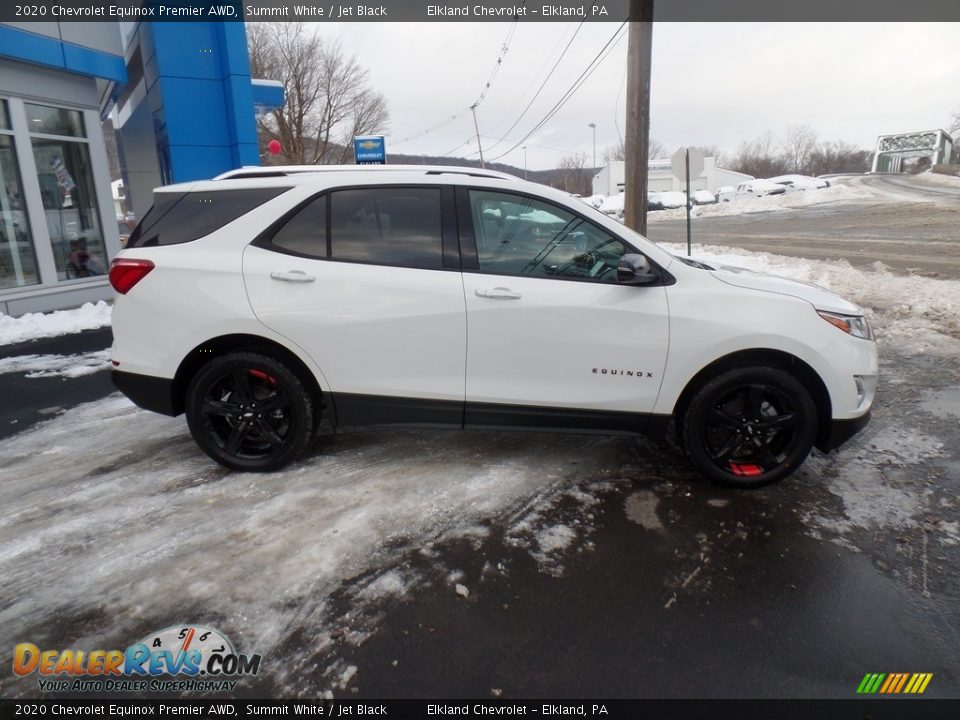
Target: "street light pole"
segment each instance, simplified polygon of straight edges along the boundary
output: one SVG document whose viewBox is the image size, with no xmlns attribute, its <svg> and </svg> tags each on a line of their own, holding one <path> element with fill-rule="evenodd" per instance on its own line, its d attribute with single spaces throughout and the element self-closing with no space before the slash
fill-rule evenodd
<svg viewBox="0 0 960 720">
<path fill-rule="evenodd" d="M 595 172 L 596 168 L 596 123 L 591 123 L 587 126 L 592 129 L 593 133 L 593 162 L 592 166 Z"/>
<path fill-rule="evenodd" d="M 527 146 L 522 146 L 522 150 L 524 151 L 524 179 L 526 180 L 528 179 L 527 162 Z"/>
</svg>

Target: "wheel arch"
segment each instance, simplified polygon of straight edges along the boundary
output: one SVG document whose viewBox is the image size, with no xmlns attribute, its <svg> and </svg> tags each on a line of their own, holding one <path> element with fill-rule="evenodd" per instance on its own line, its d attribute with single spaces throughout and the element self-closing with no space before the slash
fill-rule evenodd
<svg viewBox="0 0 960 720">
<path fill-rule="evenodd" d="M 202 367 L 215 358 L 237 351 L 258 352 L 269 356 L 287 365 L 297 376 L 306 389 L 310 392 L 318 410 L 317 417 L 325 410 L 333 412 L 333 408 L 325 403 L 326 399 L 315 374 L 299 356 L 276 341 L 257 335 L 237 333 L 212 338 L 198 345 L 185 355 L 178 368 L 173 379 L 171 392 L 174 409 L 178 414 L 184 411 L 187 389 L 191 380 Z"/>
<path fill-rule="evenodd" d="M 677 430 L 691 400 L 698 388 L 718 374 L 730 369 L 752 365 L 759 365 L 778 368 L 789 373 L 802 383 L 810 393 L 816 407 L 818 424 L 816 442 L 817 447 L 829 438 L 832 421 L 832 405 L 829 393 L 826 385 L 818 373 L 807 363 L 794 355 L 783 351 L 770 349 L 748 349 L 734 352 L 714 360 L 696 373 L 683 389 L 674 407 L 670 432 L 679 441 Z"/>
</svg>

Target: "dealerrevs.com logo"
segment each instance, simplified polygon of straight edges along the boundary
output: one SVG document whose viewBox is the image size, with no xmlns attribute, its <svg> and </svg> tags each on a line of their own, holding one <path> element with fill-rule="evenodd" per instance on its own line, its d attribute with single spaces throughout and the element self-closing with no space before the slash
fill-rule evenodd
<svg viewBox="0 0 960 720">
<path fill-rule="evenodd" d="M 17 644 L 14 649 L 13 670 L 15 675 L 22 677 L 37 673 L 40 691 L 99 692 L 134 692 L 233 691 L 240 677 L 257 675 L 262 655 L 237 653 L 229 639 L 217 630 L 201 626 L 174 626 L 152 634 L 122 650 L 43 649 L 29 642 Z"/>
</svg>

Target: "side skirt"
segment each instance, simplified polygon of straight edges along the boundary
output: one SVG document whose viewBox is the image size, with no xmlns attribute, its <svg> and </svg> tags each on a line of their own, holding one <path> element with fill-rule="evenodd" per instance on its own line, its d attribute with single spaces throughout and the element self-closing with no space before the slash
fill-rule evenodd
<svg viewBox="0 0 960 720">
<path fill-rule="evenodd" d="M 372 426 L 408 426 L 477 429 L 511 429 L 527 431 L 590 433 L 617 435 L 641 435 L 666 426 L 669 417 L 640 413 L 545 407 L 408 398 L 355 394 L 334 393 L 327 395 L 336 411 L 336 426 L 341 427 Z"/>
</svg>

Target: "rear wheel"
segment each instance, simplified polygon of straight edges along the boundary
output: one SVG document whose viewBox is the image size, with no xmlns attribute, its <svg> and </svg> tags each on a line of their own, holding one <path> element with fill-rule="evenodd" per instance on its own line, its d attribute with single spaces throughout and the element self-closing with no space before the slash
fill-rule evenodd
<svg viewBox="0 0 960 720">
<path fill-rule="evenodd" d="M 187 422 L 192 435 L 202 450 L 219 463 L 234 470 L 262 472 L 276 470 L 289 463 L 303 450 L 312 434 L 313 426 L 313 406 L 309 395 L 296 375 L 281 362 L 271 357 L 257 353 L 237 352 L 214 359 L 199 371 L 188 387 L 186 402 Z"/>
<path fill-rule="evenodd" d="M 704 384 L 692 398 L 682 422 L 682 437 L 688 457 L 702 474 L 720 483 L 740 487 L 757 487 L 786 478 L 803 463 L 813 446 L 817 431 L 817 412 L 813 399 L 801 383 L 787 372 L 774 367 L 749 367 L 727 371 Z"/>
</svg>

